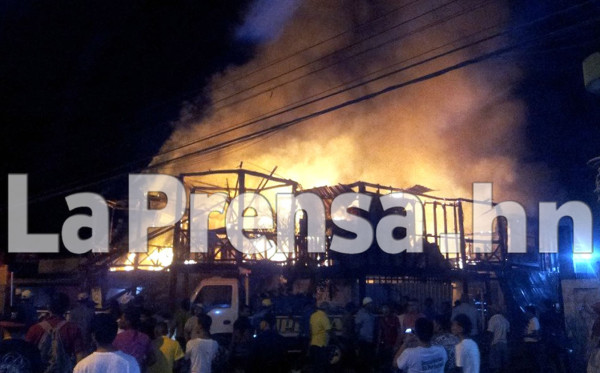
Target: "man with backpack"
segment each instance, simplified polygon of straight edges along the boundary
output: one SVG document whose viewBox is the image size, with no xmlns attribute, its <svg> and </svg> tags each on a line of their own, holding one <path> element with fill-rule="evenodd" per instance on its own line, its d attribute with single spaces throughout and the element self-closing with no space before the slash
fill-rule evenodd
<svg viewBox="0 0 600 373">
<path fill-rule="evenodd" d="M 81 332 L 76 323 L 65 321 L 64 316 L 69 307 L 69 299 L 67 295 L 63 293 L 57 293 L 52 297 L 50 305 L 50 315 L 44 320 L 30 327 L 26 335 L 25 340 L 37 346 L 40 351 L 41 358 L 45 367 L 44 373 L 56 373 L 71 372 L 76 362 L 80 360 L 84 357 L 84 346 Z"/>
</svg>

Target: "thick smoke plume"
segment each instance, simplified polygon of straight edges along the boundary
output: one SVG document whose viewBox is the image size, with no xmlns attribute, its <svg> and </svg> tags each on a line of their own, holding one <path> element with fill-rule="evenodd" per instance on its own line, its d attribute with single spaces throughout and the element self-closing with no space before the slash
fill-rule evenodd
<svg viewBox="0 0 600 373">
<path fill-rule="evenodd" d="M 212 153 L 189 157 L 161 166 L 159 171 L 176 174 L 193 171 L 236 167 L 243 161 L 245 167 L 272 169 L 275 165 L 279 174 L 298 181 L 305 187 L 351 182 L 360 180 L 401 187 L 424 185 L 447 197 L 471 196 L 471 182 L 494 182 L 494 200 L 516 200 L 530 205 L 547 197 L 549 173 L 542 168 L 522 161 L 527 155 L 524 139 L 526 107 L 512 92 L 520 77 L 516 62 L 508 55 L 445 74 L 309 120 L 273 134 Z M 298 101 L 350 82 L 357 83 L 460 46 L 505 29 L 510 15 L 504 5 L 498 2 L 433 0 L 419 1 L 312 1 L 290 2 L 295 11 L 283 29 L 274 32 L 279 37 L 260 46 L 255 58 L 244 66 L 233 68 L 214 78 L 207 92 L 211 105 L 201 111 L 192 103 L 185 104 L 176 130 L 163 147 L 163 151 L 181 146 Z M 511 43 L 510 39 L 501 37 L 490 40 L 289 113 L 266 120 L 240 130 L 156 157 L 154 164 L 298 117 L 440 69 Z M 304 51 L 286 59 L 282 59 L 296 51 Z"/>
</svg>

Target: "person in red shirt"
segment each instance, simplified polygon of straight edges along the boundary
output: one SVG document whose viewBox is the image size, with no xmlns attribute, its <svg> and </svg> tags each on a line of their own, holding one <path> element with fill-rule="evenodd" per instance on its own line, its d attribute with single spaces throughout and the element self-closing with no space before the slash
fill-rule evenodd
<svg viewBox="0 0 600 373">
<path fill-rule="evenodd" d="M 67 295 L 63 293 L 57 293 L 52 297 L 49 309 L 50 314 L 45 320 L 30 327 L 25 337 L 25 341 L 38 346 L 46 332 L 42 323 L 47 322 L 53 328 L 64 322 L 64 325 L 59 330 L 60 338 L 65 350 L 73 360 L 80 361 L 85 355 L 84 345 L 80 327 L 74 322 L 65 322 L 64 315 L 69 308 L 69 299 Z"/>
<path fill-rule="evenodd" d="M 410 299 L 408 303 L 407 309 L 405 313 L 399 317 L 399 320 L 401 325 L 401 329 L 403 332 L 407 329 L 414 329 L 416 324 L 416 320 L 420 318 L 425 317 L 422 313 L 419 312 L 419 304 L 417 299 Z"/>
<path fill-rule="evenodd" d="M 400 324 L 397 316 L 393 313 L 388 305 L 384 305 L 382 308 L 382 316 L 379 320 L 378 331 L 377 336 L 378 334 L 377 354 L 380 362 L 380 367 L 382 371 L 389 371 L 392 364 L 392 360 L 398 340 L 398 333 L 400 328 Z"/>
<path fill-rule="evenodd" d="M 137 361 L 140 367 L 141 372 L 145 372 L 147 367 L 154 364 L 156 360 L 154 349 L 152 345 L 151 340 L 147 335 L 138 330 L 140 323 L 140 313 L 135 310 L 126 310 L 119 320 L 119 327 L 124 330 L 118 334 L 113 342 L 113 346 L 119 350 L 134 357 Z"/>
</svg>

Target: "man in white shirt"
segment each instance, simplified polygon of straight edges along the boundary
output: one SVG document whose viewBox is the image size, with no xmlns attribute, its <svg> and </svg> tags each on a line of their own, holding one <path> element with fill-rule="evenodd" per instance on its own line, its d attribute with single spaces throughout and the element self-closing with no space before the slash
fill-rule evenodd
<svg viewBox="0 0 600 373">
<path fill-rule="evenodd" d="M 462 373 L 480 373 L 480 355 L 477 343 L 468 337 L 471 335 L 471 329 L 472 327 L 470 318 L 464 314 L 459 314 L 453 319 L 452 326 L 452 333 L 459 337 L 460 341 L 455 348 L 456 367 L 461 369 Z"/>
<path fill-rule="evenodd" d="M 480 316 L 479 312 L 476 307 L 472 305 L 469 301 L 469 297 L 465 294 L 461 297 L 461 301 L 452 311 L 451 321 L 454 321 L 455 317 L 460 314 L 464 314 L 469 317 L 472 326 L 470 336 L 477 336 L 480 332 L 479 323 L 480 325 Z"/>
<path fill-rule="evenodd" d="M 218 343 L 214 340 L 210 338 L 209 332 L 212 321 L 211 317 L 205 314 L 200 314 L 198 317 L 197 333 L 198 337 L 188 341 L 186 347 L 185 358 L 191 361 L 191 373 L 212 373 L 212 363 L 216 356 L 219 348 Z"/>
<path fill-rule="evenodd" d="M 528 364 L 532 372 L 539 372 L 543 371 L 543 356 L 540 342 L 541 338 L 540 333 L 541 329 L 539 321 L 537 317 L 537 311 L 536 307 L 532 305 L 525 306 L 526 317 L 528 318 L 528 322 L 526 330 L 525 330 L 523 339 L 524 345 L 525 355 L 528 360 Z"/>
<path fill-rule="evenodd" d="M 112 343 L 116 336 L 118 327 L 116 322 L 109 314 L 97 314 L 92 320 L 90 328 L 91 328 L 92 339 L 96 342 L 97 348 L 93 353 L 80 361 L 75 367 L 73 373 L 80 373 L 115 372 L 130 373 L 141 373 L 138 364 L 134 357 L 117 350 L 113 347 Z"/>
<path fill-rule="evenodd" d="M 538 343 L 540 340 L 540 325 L 539 321 L 537 317 L 537 311 L 535 306 L 530 305 L 525 307 L 526 315 L 528 319 L 528 323 L 526 331 L 524 337 L 524 342 L 529 343 Z"/>
<path fill-rule="evenodd" d="M 409 334 L 404 338 L 404 342 L 401 348 L 399 349 L 394 358 L 395 366 L 407 373 L 443 373 L 447 357 L 445 349 L 441 346 L 432 346 L 430 342 L 433 336 L 433 322 L 425 318 L 419 318 L 415 323 L 415 327 L 414 334 Z"/>
<path fill-rule="evenodd" d="M 506 371 L 508 364 L 507 334 L 510 330 L 510 323 L 497 308 L 489 307 L 495 313 L 488 322 L 488 326 L 487 331 L 492 334 L 492 341 L 491 341 L 489 358 L 490 362 L 490 369 L 493 373 Z"/>
</svg>

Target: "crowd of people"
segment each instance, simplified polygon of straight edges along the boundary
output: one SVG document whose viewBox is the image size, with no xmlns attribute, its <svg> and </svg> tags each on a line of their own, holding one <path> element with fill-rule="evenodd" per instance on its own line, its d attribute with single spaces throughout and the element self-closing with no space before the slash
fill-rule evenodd
<svg viewBox="0 0 600 373">
<path fill-rule="evenodd" d="M 317 303 L 314 299 L 303 310 L 299 336 L 300 345 L 293 345 L 278 332 L 273 304 L 269 298 L 264 298 L 254 313 L 248 305 L 242 306 L 230 340 L 217 340 L 210 333 L 212 320 L 202 305 L 183 300 L 174 314 L 156 314 L 144 309 L 143 300 L 135 299 L 126 305 L 111 301 L 108 311 L 98 312 L 86 293 L 79 294 L 76 306 L 70 309 L 68 296 L 59 292 L 52 297 L 48 313 L 39 321 L 26 292 L 17 309 L 18 319 L 26 325 L 27 331 L 23 339 L 12 338 L 4 331 L 4 339 L 0 345 L 0 369 L 17 366 L 19 372 L 129 372 L 166 373 L 177 372 L 208 373 L 232 372 L 237 373 L 306 371 L 310 372 L 425 373 L 461 372 L 465 373 L 522 371 L 534 372 L 564 372 L 545 351 L 555 352 L 553 327 L 560 324 L 555 314 L 543 312 L 540 316 L 534 306 L 525 307 L 526 326 L 510 340 L 520 342 L 509 349 L 510 324 L 502 309 L 490 305 L 485 314 L 465 297 L 452 306 L 446 302 L 436 306 L 430 297 L 421 303 L 416 299 L 405 298 L 402 304 L 376 305 L 372 298 L 364 297 L 359 308 L 351 303 L 344 308 L 341 316 L 335 311 L 338 324 L 334 327 L 332 306 L 326 302 Z M 292 358 L 289 350 L 302 351 Z"/>
<path fill-rule="evenodd" d="M 370 297 L 362 299 L 362 306 L 357 309 L 350 304 L 345 309 L 340 332 L 329 334 L 330 343 L 343 349 L 342 361 L 336 370 L 324 363 L 327 349 L 322 330 L 331 326 L 326 318 L 328 303 L 323 303 L 313 314 L 310 319 L 312 337 L 310 346 L 311 364 L 315 372 L 333 371 L 352 372 L 395 372 L 399 370 L 410 373 L 425 372 L 439 373 L 446 372 L 489 372 L 493 373 L 508 372 L 569 372 L 569 367 L 558 357 L 561 353 L 560 342 L 561 322 L 550 301 L 542 314 L 533 306 L 526 306 L 522 318 L 527 322 L 511 333 L 511 326 L 505 311 L 499 307 L 490 305 L 484 310 L 475 306 L 466 296 L 455 302 L 454 307 L 447 303 L 443 303 L 436 307 L 432 299 L 427 297 L 422 304 L 416 299 L 405 298 L 403 304 L 385 304 L 378 308 Z"/>
<path fill-rule="evenodd" d="M 145 310 L 140 302 L 132 302 L 126 306 L 113 302 L 108 312 L 98 312 L 86 293 L 79 294 L 77 305 L 70 309 L 70 299 L 65 293 L 57 293 L 52 296 L 47 313 L 38 319 L 27 321 L 22 317 L 32 312 L 22 312 L 31 306 L 27 298 L 21 300 L 17 308 L 15 319 L 25 325 L 26 332 L 21 339 L 18 332 L 11 335 L 3 328 L 4 337 L 0 345 L 0 372 L 38 373 L 82 373 L 105 372 L 144 373 L 168 373 L 177 372 L 210 373 L 212 364 L 219 353 L 219 345 L 210 335 L 211 318 L 200 312 L 192 317 L 186 317 L 187 311 L 182 309 L 184 322 L 181 331 L 192 324 L 190 320 L 196 320 L 186 339 L 175 340 L 176 327 L 174 318 L 155 315 Z"/>
</svg>

